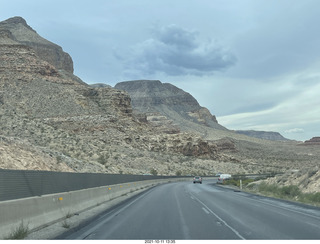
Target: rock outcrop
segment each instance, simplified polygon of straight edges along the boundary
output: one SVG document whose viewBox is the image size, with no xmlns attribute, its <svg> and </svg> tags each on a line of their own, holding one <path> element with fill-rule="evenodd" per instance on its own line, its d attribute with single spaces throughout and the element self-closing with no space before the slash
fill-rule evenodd
<svg viewBox="0 0 320 244">
<path fill-rule="evenodd" d="M 123 90 L 128 92 L 132 100 L 132 104 L 133 108 L 145 113 L 159 113 L 163 116 L 167 117 L 167 119 L 172 121 L 185 131 L 186 129 L 191 127 L 185 124 L 191 123 L 205 126 L 221 130 L 226 130 L 223 126 L 219 125 L 215 116 L 211 114 L 207 108 L 201 107 L 197 101 L 192 95 L 173 85 L 168 83 L 163 83 L 158 80 L 137 80 L 133 81 L 120 82 L 114 87 L 117 89 Z"/>
<path fill-rule="evenodd" d="M 64 56 L 69 57 L 69 55 L 63 52 L 61 48 L 42 38 L 26 24 L 25 20 L 19 17 L 15 17 L 6 21 L 0 22 L 0 74 L 1 78 L 0 89 L 0 99 L 2 104 L 1 111 L 13 112 L 21 116 L 27 116 L 36 118 L 40 118 L 83 115 L 105 113 L 111 114 L 116 113 L 125 113 L 131 116 L 131 109 L 130 98 L 127 93 L 107 87 L 97 88 L 92 88 L 71 73 L 72 59 L 68 58 L 68 65 L 60 57 Z M 39 46 L 52 51 L 40 52 Z"/>
<path fill-rule="evenodd" d="M 320 146 L 320 137 L 314 137 L 309 140 L 307 140 L 302 144 L 298 144 L 300 145 L 307 146 L 311 146 L 316 145 Z"/>
<path fill-rule="evenodd" d="M 34 50 L 38 57 L 47 62 L 55 67 L 59 70 L 61 69 L 71 73 L 73 73 L 73 63 L 71 58 L 68 54 L 63 51 L 61 47 L 43 38 L 36 33 L 26 22 L 23 18 L 19 17 L 14 17 L 7 20 L 0 22 L 0 35 L 7 35 L 9 42 L 8 44 L 21 44 L 30 47 Z"/>
</svg>

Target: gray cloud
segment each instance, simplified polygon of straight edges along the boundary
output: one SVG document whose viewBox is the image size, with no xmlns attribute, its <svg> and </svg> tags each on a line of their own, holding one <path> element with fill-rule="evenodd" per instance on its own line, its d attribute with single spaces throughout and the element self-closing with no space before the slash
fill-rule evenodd
<svg viewBox="0 0 320 244">
<path fill-rule="evenodd" d="M 134 73 L 134 72 L 151 75 L 160 72 L 170 76 L 187 75 L 194 75 L 199 76 L 211 74 L 216 71 L 221 71 L 233 66 L 236 62 L 236 57 L 228 50 L 211 40 L 201 41 L 197 32 L 184 29 L 176 25 L 170 25 L 165 27 L 157 28 L 152 30 L 153 37 L 133 46 L 127 54 L 122 56 L 125 61 L 126 69 Z"/>
<path fill-rule="evenodd" d="M 234 70 L 234 76 L 248 78 L 263 80 L 304 70 L 317 61 L 319 57 L 320 47 L 318 44 L 320 40 L 320 34 L 317 30 L 320 17 L 319 1 L 309 0 L 303 1 L 284 0 L 280 1 L 256 1 L 255 12 L 260 14 L 259 18 L 256 17 L 253 22 L 256 26 L 239 33 L 239 35 L 234 37 L 235 43 L 232 49 L 237 50 L 237 56 L 241 62 Z"/>
</svg>

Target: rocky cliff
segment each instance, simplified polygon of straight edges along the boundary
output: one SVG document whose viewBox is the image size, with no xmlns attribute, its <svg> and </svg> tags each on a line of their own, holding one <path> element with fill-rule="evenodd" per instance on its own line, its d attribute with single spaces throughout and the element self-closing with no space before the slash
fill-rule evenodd
<svg viewBox="0 0 320 244">
<path fill-rule="evenodd" d="M 287 141 L 288 139 L 284 137 L 278 132 L 264 131 L 246 130 L 236 130 L 237 133 L 246 135 L 252 137 L 268 140 L 277 141 Z"/>
<path fill-rule="evenodd" d="M 61 47 L 43 38 L 37 34 L 37 32 L 30 27 L 23 18 L 19 17 L 14 17 L 7 20 L 0 22 L 0 34 L 2 31 L 2 35 L 8 35 L 10 40 L 9 42 L 12 44 L 21 44 L 25 46 L 30 47 L 34 50 L 38 57 L 52 65 L 58 69 L 62 69 L 68 72 L 73 73 L 73 63 L 71 58 L 68 54 L 63 51 Z"/>
<path fill-rule="evenodd" d="M 173 85 L 168 83 L 163 83 L 157 80 L 137 80 L 133 81 L 127 81 L 116 84 L 115 88 L 121 90 L 127 91 L 132 99 L 132 104 L 133 108 L 145 113 L 158 113 L 170 120 L 186 131 L 191 129 L 190 123 L 201 125 L 221 130 L 225 130 L 224 126 L 219 125 L 215 116 L 211 114 L 207 108 L 201 107 L 197 101 L 192 95 Z"/>
</svg>

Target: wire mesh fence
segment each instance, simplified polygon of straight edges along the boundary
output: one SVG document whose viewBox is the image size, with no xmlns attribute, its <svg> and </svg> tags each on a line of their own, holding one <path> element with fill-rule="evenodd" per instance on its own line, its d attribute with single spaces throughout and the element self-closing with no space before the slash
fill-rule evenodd
<svg viewBox="0 0 320 244">
<path fill-rule="evenodd" d="M 53 172 L 49 171 L 36 171 L 14 170 L 10 170 L 0 169 L 0 201 L 4 201 L 29 197 L 39 196 L 56 193 L 72 191 L 96 187 L 138 181 L 156 179 L 173 178 L 174 176 L 133 175 L 119 174 L 86 173 Z"/>
</svg>

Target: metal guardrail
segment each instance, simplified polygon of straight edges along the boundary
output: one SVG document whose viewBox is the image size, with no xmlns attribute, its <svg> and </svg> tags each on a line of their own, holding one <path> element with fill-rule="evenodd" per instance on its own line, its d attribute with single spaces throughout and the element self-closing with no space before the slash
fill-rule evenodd
<svg viewBox="0 0 320 244">
<path fill-rule="evenodd" d="M 95 173 L 74 173 L 62 172 L 40 171 L 9 170 L 0 169 L 0 201 L 10 200 L 30 197 L 39 196 L 56 193 L 72 191 L 96 187 L 105 186 L 130 182 L 156 179 L 179 178 L 178 176 L 164 176 L 142 175 L 109 174 Z"/>
<path fill-rule="evenodd" d="M 273 176 L 284 174 L 281 172 L 277 172 L 279 173 L 269 173 L 253 174 L 244 174 L 232 175 L 231 179 L 232 178 L 240 178 L 238 179 L 242 178 L 243 179 L 248 178 L 252 179 L 263 178 L 275 177 Z"/>
</svg>

